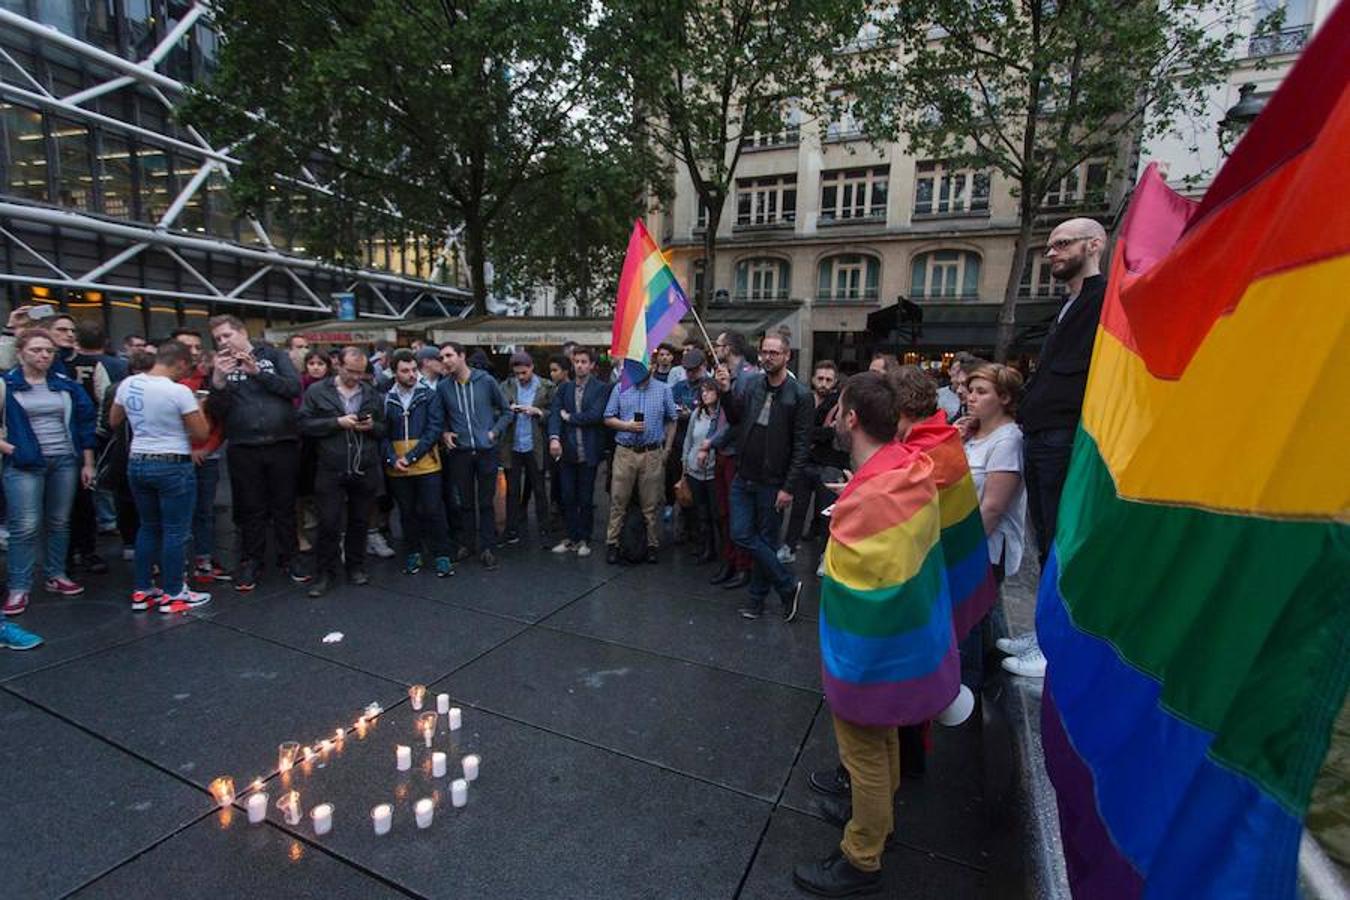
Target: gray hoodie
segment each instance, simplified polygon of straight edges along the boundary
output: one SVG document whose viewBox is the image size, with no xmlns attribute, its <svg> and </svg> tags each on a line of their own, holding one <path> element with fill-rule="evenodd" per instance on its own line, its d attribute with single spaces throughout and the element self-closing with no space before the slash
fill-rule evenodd
<svg viewBox="0 0 1350 900">
<path fill-rule="evenodd" d="M 441 403 L 447 430 L 456 434 L 456 449 L 485 450 L 495 448 L 511 418 L 510 410 L 498 383 L 488 372 L 472 367 L 467 383 L 448 376 L 437 382 L 436 393 Z M 493 432 L 493 439 L 488 437 L 488 431 Z"/>
</svg>

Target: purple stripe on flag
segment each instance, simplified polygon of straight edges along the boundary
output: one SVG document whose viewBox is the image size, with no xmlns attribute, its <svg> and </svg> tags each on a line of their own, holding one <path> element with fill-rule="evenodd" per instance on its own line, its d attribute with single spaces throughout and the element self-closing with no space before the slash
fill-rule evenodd
<svg viewBox="0 0 1350 900">
<path fill-rule="evenodd" d="M 924 675 L 901 682 L 889 682 L 860 685 L 838 680 L 822 665 L 822 680 L 826 697 L 832 712 L 840 718 L 858 725 L 883 727 L 904 724 L 918 724 L 931 720 L 954 700 L 959 689 L 960 661 L 954 644 L 944 656 L 936 669 Z"/>
<path fill-rule="evenodd" d="M 672 284 L 665 294 L 665 306 L 654 323 L 648 318 L 648 348 L 658 345 L 665 339 L 689 310 L 690 306 L 688 299 L 676 283 Z"/>
</svg>

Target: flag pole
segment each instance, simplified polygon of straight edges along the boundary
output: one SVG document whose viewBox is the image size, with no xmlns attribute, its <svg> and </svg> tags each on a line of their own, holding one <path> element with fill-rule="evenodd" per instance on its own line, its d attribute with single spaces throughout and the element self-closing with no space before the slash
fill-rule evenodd
<svg viewBox="0 0 1350 900">
<path fill-rule="evenodd" d="M 706 342 L 706 346 L 710 354 L 713 353 L 713 342 L 699 315 L 695 304 L 691 302 L 689 307 L 689 311 L 693 316 Z"/>
</svg>

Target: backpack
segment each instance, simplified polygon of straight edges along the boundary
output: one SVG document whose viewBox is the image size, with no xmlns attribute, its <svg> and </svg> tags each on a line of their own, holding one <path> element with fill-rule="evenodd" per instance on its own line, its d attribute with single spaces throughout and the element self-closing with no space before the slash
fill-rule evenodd
<svg viewBox="0 0 1350 900">
<path fill-rule="evenodd" d="M 648 548 L 646 521 L 643 515 L 638 495 L 639 492 L 635 489 L 625 514 L 619 539 L 619 549 L 622 560 L 629 564 L 640 564 L 645 562 Z"/>
</svg>

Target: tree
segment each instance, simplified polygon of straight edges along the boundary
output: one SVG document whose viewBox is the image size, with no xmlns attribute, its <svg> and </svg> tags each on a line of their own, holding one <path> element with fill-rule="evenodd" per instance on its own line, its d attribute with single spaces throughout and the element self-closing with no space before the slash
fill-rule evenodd
<svg viewBox="0 0 1350 900">
<path fill-rule="evenodd" d="M 826 95 L 835 67 L 835 49 L 853 39 L 864 19 L 865 0 L 608 0 L 601 28 L 608 45 L 606 76 L 632 96 L 637 109 L 645 113 L 645 136 L 668 157 L 684 166 L 707 217 L 703 243 L 707 278 L 704 291 L 694 299 L 701 313 L 714 292 L 717 232 L 741 154 L 754 135 L 780 133 L 792 108 L 818 113 L 829 109 Z"/>
<path fill-rule="evenodd" d="M 1227 76 L 1236 36 L 1237 0 L 924 0 L 897 5 L 879 25 L 888 52 L 875 54 L 854 72 L 855 112 L 873 137 L 907 136 L 912 152 L 949 161 L 953 165 L 991 169 L 1012 183 L 1019 206 L 1019 226 L 1014 258 L 998 319 L 996 358 L 1004 361 L 1014 340 L 1018 291 L 1038 216 L 1046 210 L 1046 195 L 1087 161 L 1104 156 L 1116 160 L 1128 143 L 1165 132 L 1181 114 L 1202 114 L 1207 89 Z"/>
<path fill-rule="evenodd" d="M 496 231 L 490 248 L 498 280 L 509 290 L 521 290 L 540 284 L 552 285 L 558 298 L 575 298 L 581 316 L 592 316 L 613 301 L 633 221 L 643 215 L 650 203 L 662 201 L 669 181 L 660 177 L 664 170 L 646 147 L 620 135 L 612 135 L 605 144 L 575 145 L 564 148 L 559 155 L 561 173 L 547 182 L 537 181 L 525 188 L 510 220 Z"/>
<path fill-rule="evenodd" d="M 243 163 L 232 192 L 240 206 L 256 214 L 271 202 L 302 231 L 311 251 L 346 263 L 357 259 L 361 237 L 374 231 L 393 238 L 422 233 L 442 239 L 449 228 L 461 226 L 477 312 L 486 311 L 485 261 L 492 232 L 531 184 L 555 177 L 564 169 L 558 150 L 586 141 L 591 131 L 604 126 L 586 114 L 591 4 L 583 0 L 219 0 L 212 7 L 224 40 L 216 76 L 191 96 L 182 114 L 224 142 L 235 142 Z M 326 193 L 277 191 L 272 173 L 298 172 L 306 165 L 331 189 Z"/>
</svg>

